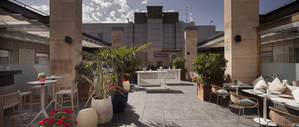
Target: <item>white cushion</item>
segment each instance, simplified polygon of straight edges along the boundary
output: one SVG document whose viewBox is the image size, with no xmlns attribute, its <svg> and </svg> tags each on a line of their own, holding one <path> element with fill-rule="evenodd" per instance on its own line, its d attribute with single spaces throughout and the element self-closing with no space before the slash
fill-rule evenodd
<svg viewBox="0 0 299 127">
<path fill-rule="evenodd" d="M 286 85 L 282 84 L 280 80 L 276 77 L 269 85 L 269 90 L 273 92 L 280 92 L 280 93 L 284 92 L 285 88 L 286 90 Z"/>
<path fill-rule="evenodd" d="M 263 89 L 262 88 L 263 86 L 267 86 L 267 84 L 263 77 L 264 76 L 261 76 L 259 77 L 255 80 L 252 82 L 252 84 L 255 90 Z"/>
<path fill-rule="evenodd" d="M 255 86 L 258 82 L 262 80 L 265 81 L 263 77 L 264 76 L 261 76 L 259 77 L 253 81 L 252 82 L 252 86 L 255 87 Z"/>
<path fill-rule="evenodd" d="M 299 89 L 297 89 L 292 92 L 294 99 L 298 104 L 299 102 Z"/>
<path fill-rule="evenodd" d="M 263 80 L 261 80 L 257 82 L 254 87 L 254 90 L 258 90 L 262 89 L 263 86 L 267 86 L 266 82 Z"/>
<path fill-rule="evenodd" d="M 290 90 L 292 91 L 290 92 L 292 92 L 297 89 L 299 88 L 299 87 L 288 85 L 285 86 Z"/>
</svg>

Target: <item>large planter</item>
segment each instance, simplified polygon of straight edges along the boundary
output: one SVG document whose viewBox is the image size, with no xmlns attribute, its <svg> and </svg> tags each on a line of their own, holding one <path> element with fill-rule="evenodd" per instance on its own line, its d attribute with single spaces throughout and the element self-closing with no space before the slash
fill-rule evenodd
<svg viewBox="0 0 299 127">
<path fill-rule="evenodd" d="M 80 110 L 77 116 L 77 119 L 75 119 L 79 122 L 78 123 L 77 127 L 97 127 L 98 116 L 96 110 L 93 108 L 88 108 Z"/>
<path fill-rule="evenodd" d="M 109 97 L 105 99 L 98 99 L 92 98 L 91 103 L 91 108 L 94 108 L 96 110 L 98 117 L 98 124 L 103 124 L 111 121 L 113 116 L 113 111 L 111 97 Z"/>
<path fill-rule="evenodd" d="M 112 96 L 113 113 L 120 113 L 124 111 L 126 107 L 128 99 L 128 91 L 123 91 L 121 95 L 121 93 L 116 93 L 113 95 Z"/>
<path fill-rule="evenodd" d="M 212 91 L 211 90 L 211 86 L 205 85 L 201 83 L 197 83 L 197 95 L 200 100 L 205 101 L 209 101 L 209 97 Z"/>
<path fill-rule="evenodd" d="M 187 71 L 184 69 L 182 69 L 181 72 L 181 80 L 186 81 L 186 75 Z"/>
</svg>

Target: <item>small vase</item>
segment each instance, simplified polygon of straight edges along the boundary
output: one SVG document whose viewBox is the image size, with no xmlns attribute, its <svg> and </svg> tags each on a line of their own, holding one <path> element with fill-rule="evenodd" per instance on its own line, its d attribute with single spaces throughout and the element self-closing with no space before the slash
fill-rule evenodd
<svg viewBox="0 0 299 127">
<path fill-rule="evenodd" d="M 46 79 L 44 78 L 40 78 L 40 82 L 45 82 Z"/>
</svg>

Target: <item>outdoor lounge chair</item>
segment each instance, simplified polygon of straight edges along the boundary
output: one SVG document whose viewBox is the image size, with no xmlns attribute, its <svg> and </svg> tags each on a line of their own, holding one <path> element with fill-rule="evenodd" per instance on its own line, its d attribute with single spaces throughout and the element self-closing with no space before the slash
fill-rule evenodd
<svg viewBox="0 0 299 127">
<path fill-rule="evenodd" d="M 270 119 L 274 122 L 280 127 L 295 127 L 295 124 L 298 123 L 299 123 L 299 116 L 293 115 L 278 109 L 271 107 L 270 106 L 270 110 L 269 115 Z"/>
<path fill-rule="evenodd" d="M 259 117 L 260 116 L 259 109 L 259 103 L 257 99 L 256 98 L 248 97 L 236 94 L 237 93 L 231 92 L 230 93 L 230 101 L 228 107 L 229 105 L 229 109 L 231 108 L 235 108 L 239 109 L 238 116 L 238 127 L 239 125 L 239 124 L 241 112 L 242 111 L 243 116 L 244 114 L 244 109 L 254 109 L 254 107 L 257 111 Z"/>
<path fill-rule="evenodd" d="M 217 107 L 219 101 L 219 97 L 222 97 L 223 98 L 229 95 L 229 93 L 222 87 L 214 85 L 212 85 L 211 90 L 212 92 L 210 94 L 209 100 L 211 103 L 211 100 L 214 93 L 217 97 L 216 102 L 217 105 L 215 106 Z M 219 91 L 220 90 L 224 91 L 223 92 L 223 93 Z"/>
</svg>

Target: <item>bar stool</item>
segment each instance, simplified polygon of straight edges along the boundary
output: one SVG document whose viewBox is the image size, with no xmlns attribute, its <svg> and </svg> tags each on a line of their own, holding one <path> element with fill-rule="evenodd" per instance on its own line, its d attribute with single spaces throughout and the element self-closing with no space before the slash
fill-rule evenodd
<svg viewBox="0 0 299 127">
<path fill-rule="evenodd" d="M 74 109 L 74 105 L 79 111 L 79 99 L 78 94 L 77 83 L 74 83 L 70 85 L 60 86 L 60 89 L 59 87 L 56 93 L 55 91 L 55 108 L 56 110 L 58 106 L 59 106 L 61 110 L 65 107 L 71 107 L 73 111 Z M 65 101 L 66 102 L 71 102 L 71 106 L 64 106 Z"/>
</svg>

